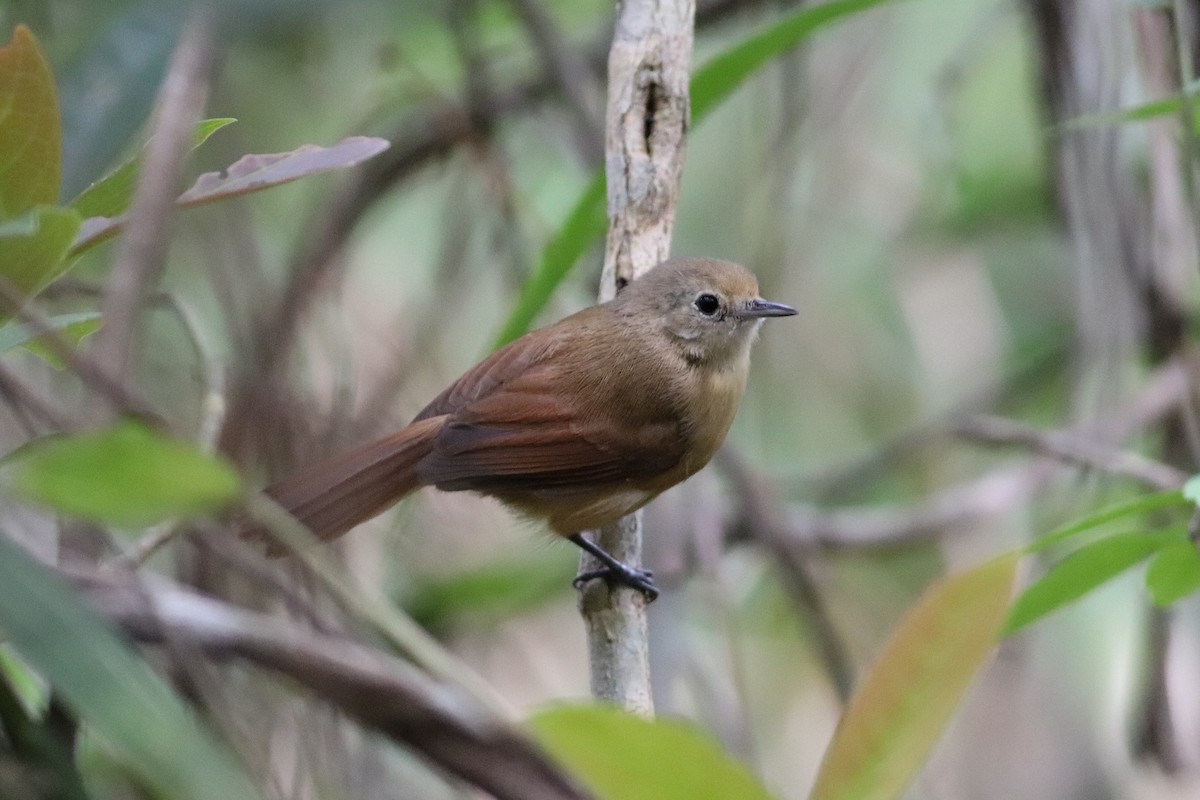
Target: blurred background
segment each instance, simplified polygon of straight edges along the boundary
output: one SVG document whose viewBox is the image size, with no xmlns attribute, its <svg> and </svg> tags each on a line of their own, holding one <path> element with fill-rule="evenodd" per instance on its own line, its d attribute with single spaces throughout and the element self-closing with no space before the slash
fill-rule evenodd
<svg viewBox="0 0 1200 800">
<path fill-rule="evenodd" d="M 1048 459 L 1034 447 L 986 445 L 979 413 L 1084 433 L 1094 442 L 1134 448 L 1194 472 L 1186 415 L 1162 376 L 1183 354 L 1197 292 L 1194 192 L 1195 137 L 1190 110 L 1122 121 L 1120 112 L 1189 89 L 1196 42 L 1196 4 L 1115 0 L 895 0 L 839 23 L 761 71 L 691 131 L 672 252 L 739 260 L 757 274 L 765 297 L 797 306 L 800 316 L 767 326 L 756 352 L 748 394 L 719 462 L 648 510 L 646 546 L 664 596 L 649 609 L 657 710 L 697 721 L 740 758 L 781 798 L 805 797 L 849 686 L 862 674 L 903 611 L 936 575 L 976 564 L 1140 486 Z M 545 246 L 603 160 L 604 67 L 614 8 L 601 0 L 249 0 L 227 4 L 206 116 L 237 118 L 198 152 L 193 171 L 221 169 L 246 153 L 272 153 L 361 133 L 389 138 L 392 149 L 350 174 L 323 176 L 177 216 L 163 291 L 173 297 L 147 315 L 137 387 L 185 435 L 211 438 L 261 485 L 301 463 L 402 426 L 447 383 L 489 351 Z M 1002 645 L 910 795 L 935 798 L 1195 797 L 1200 748 L 1196 603 L 1151 613 L 1139 583 L 1123 580 Z M 425 624 L 521 710 L 588 696 L 587 662 L 571 579 L 578 554 L 485 499 L 426 491 L 336 545 L 359 584 L 387 594 Z M 142 144 L 154 97 L 190 6 L 182 2 L 15 0 L 0 4 L 0 20 L 29 23 L 49 52 L 64 121 L 64 198 L 73 196 Z M 260 709 L 250 720 L 217 714 L 259 758 L 292 758 L 280 795 L 458 797 L 433 774 L 337 724 L 331 712 L 280 697 L 265 678 L 228 686 L 228 709 Z M 699 0 L 696 66 L 799 6 L 786 1 Z M 96 250 L 46 297 L 52 311 L 89 307 L 112 259 L 112 245 Z M 544 324 L 595 301 L 600 261 L 599 244 L 574 269 L 538 319 Z M 77 383 L 30 358 L 21 367 L 65 400 L 86 401 Z"/>
</svg>

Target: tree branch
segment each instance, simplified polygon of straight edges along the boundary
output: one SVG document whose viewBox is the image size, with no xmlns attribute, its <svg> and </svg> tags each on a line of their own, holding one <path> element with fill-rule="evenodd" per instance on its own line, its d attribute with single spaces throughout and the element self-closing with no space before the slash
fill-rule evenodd
<svg viewBox="0 0 1200 800">
<path fill-rule="evenodd" d="M 501 800 L 585 800 L 590 796 L 538 750 L 534 743 L 474 702 L 470 694 L 451 684 L 439 683 L 405 662 L 345 638 L 315 633 L 277 619 L 240 609 L 157 578 L 136 579 L 129 574 L 76 574 L 72 580 L 104 614 L 136 639 L 148 642 L 167 642 L 197 649 L 211 657 L 236 656 L 292 679 L 354 719 L 427 758 L 431 762 Z"/>
<path fill-rule="evenodd" d="M 179 191 L 183 165 L 207 97 L 208 77 L 213 61 L 213 44 L 211 23 L 204 11 L 193 16 L 185 29 L 159 93 L 152 138 L 146 148 L 146 155 L 135 192 L 129 219 L 117 255 L 102 308 L 105 324 L 97 334 L 93 349 L 94 358 L 101 371 L 121 383 L 125 383 L 133 354 L 134 333 L 142 305 L 162 271 L 167 253 L 170 223 Z"/>
<path fill-rule="evenodd" d="M 952 428 L 958 435 L 980 442 L 1001 445 L 1018 445 L 1063 461 L 1130 478 L 1158 490 L 1178 489 L 1189 477 L 1184 472 L 1164 463 L 1138 454 L 1109 447 L 1090 438 L 1084 433 L 1069 431 L 1046 431 L 1012 420 L 992 416 L 980 415 L 957 424 Z"/>
<path fill-rule="evenodd" d="M 628 0 L 620 4 L 610 56 L 606 141 L 606 159 L 609 225 L 599 299 L 611 299 L 623 286 L 668 257 L 689 115 L 689 80 L 695 6 L 693 0 Z M 593 696 L 645 715 L 654 713 L 649 678 L 647 629 L 644 597 L 631 589 L 592 581 L 581 598 L 581 609 L 587 627 Z M 595 534 L 598 545 L 623 563 L 639 567 L 642 560 L 641 515 L 636 513 Z M 581 561 L 581 573 L 596 569 L 598 565 L 586 554 Z"/>
</svg>

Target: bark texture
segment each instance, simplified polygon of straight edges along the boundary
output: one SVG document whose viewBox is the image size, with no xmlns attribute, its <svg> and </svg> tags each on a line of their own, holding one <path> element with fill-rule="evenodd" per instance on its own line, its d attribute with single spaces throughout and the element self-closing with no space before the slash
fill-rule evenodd
<svg viewBox="0 0 1200 800">
<path fill-rule="evenodd" d="M 683 161 L 689 114 L 689 83 L 695 9 L 694 0 L 627 0 L 620 5 L 608 65 L 608 91 L 605 150 L 609 225 L 599 299 L 611 299 L 623 286 L 668 256 Z M 593 581 L 582 598 L 581 610 L 587 625 L 593 696 L 646 716 L 654 713 L 649 676 L 647 629 L 644 598 L 626 587 L 610 588 Z M 597 543 L 619 560 L 638 567 L 642 559 L 642 529 L 640 515 L 633 515 L 595 534 Z M 582 566 L 585 571 L 597 566 L 585 555 Z"/>
</svg>

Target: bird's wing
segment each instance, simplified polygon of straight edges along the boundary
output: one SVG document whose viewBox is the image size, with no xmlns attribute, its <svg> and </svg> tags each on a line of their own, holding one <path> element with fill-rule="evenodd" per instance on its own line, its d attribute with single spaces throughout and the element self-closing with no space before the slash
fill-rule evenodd
<svg viewBox="0 0 1200 800">
<path fill-rule="evenodd" d="M 562 337 L 557 325 L 530 333 L 497 350 L 462 375 L 433 400 L 414 418 L 414 422 L 431 417 L 457 413 L 475 401 L 503 388 L 506 383 L 553 354 L 562 343 Z"/>
<path fill-rule="evenodd" d="M 668 471 L 682 459 L 685 443 L 676 416 L 666 413 L 633 420 L 621 409 L 608 407 L 593 394 L 562 375 L 561 360 L 551 357 L 559 347 L 571 345 L 549 335 L 533 335 L 497 352 L 454 383 L 417 418 L 449 414 L 431 453 L 418 466 L 421 482 L 446 490 L 467 489 L 498 493 L 543 490 L 568 490 L 615 484 Z"/>
</svg>

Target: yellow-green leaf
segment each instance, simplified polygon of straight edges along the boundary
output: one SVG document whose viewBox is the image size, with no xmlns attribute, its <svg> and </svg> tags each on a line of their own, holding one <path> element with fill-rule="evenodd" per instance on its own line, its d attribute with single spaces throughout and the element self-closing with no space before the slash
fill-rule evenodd
<svg viewBox="0 0 1200 800">
<path fill-rule="evenodd" d="M 0 48 L 0 220 L 20 215 L 38 206 L 57 203 L 61 177 L 61 125 L 56 93 L 50 69 L 34 35 L 26 25 L 18 24 L 8 45 Z"/>
<path fill-rule="evenodd" d="M 604 800 L 764 800 L 771 798 L 745 767 L 723 752 L 713 739 L 692 726 L 676 720 L 647 720 L 611 706 L 559 706 L 539 713 L 528 722 L 539 744 Z"/>
<path fill-rule="evenodd" d="M 139 153 L 105 176 L 92 184 L 69 203 L 82 217 L 118 217 L 128 211 L 140 172 L 143 154 Z M 193 137 L 193 149 L 198 148 L 215 132 L 237 120 L 231 118 L 218 118 L 200 121 L 197 125 Z"/>
<path fill-rule="evenodd" d="M 102 326 L 102 319 L 99 312 L 81 312 L 49 319 L 50 324 L 60 324 L 59 339 L 74 351 L 84 339 L 98 331 Z M 25 349 L 37 356 L 56 369 L 65 369 L 67 361 L 59 354 L 59 349 L 51 346 L 48 335 L 34 338 L 24 345 Z M 73 319 L 64 323 L 64 317 Z"/>
<path fill-rule="evenodd" d="M 1170 529 L 1150 532 L 1138 531 L 1119 533 L 1088 544 L 1073 552 L 1054 565 L 1038 580 L 1025 590 L 1013 605 L 1010 616 L 1005 626 L 1005 634 L 1010 635 L 1055 610 L 1083 596 L 1127 569 L 1139 563 L 1169 543 L 1183 538 L 1183 530 Z"/>
<path fill-rule="evenodd" d="M 13 288 L 26 297 L 34 296 L 67 270 L 72 262 L 67 255 L 72 243 L 81 226 L 81 218 L 73 210 L 52 206 L 38 206 L 20 219 L 22 225 L 5 225 L 5 233 L 11 235 L 0 235 L 0 274 Z"/>
<path fill-rule="evenodd" d="M 1167 545 L 1158 551 L 1150 563 L 1146 575 L 1146 584 L 1156 604 L 1160 606 L 1168 606 L 1200 589 L 1200 554 L 1197 550 L 1196 544 L 1186 537 Z"/>
<path fill-rule="evenodd" d="M 20 496 L 72 516 L 130 527 L 142 527 L 170 518 L 195 516 L 220 510 L 238 497 L 241 485 L 235 472 L 223 462 L 205 455 L 187 443 L 166 437 L 136 422 L 126 421 L 106 430 L 74 436 L 51 437 L 30 444 L 8 458 L 5 469 L 7 485 Z"/>
<path fill-rule="evenodd" d="M 85 336 L 98 329 L 101 317 L 100 312 L 77 312 L 48 318 L 46 322 L 50 329 L 58 332 L 72 342 L 77 343 Z M 26 325 L 13 323 L 0 328 L 0 354 L 21 346 L 26 346 L 33 350 L 37 349 L 46 350 L 37 331 Z M 50 353 L 37 352 L 41 356 L 49 360 Z M 58 359 L 53 359 L 52 363 L 58 366 Z"/>
<path fill-rule="evenodd" d="M 811 800 L 892 800 L 904 790 L 925 760 L 977 671 L 991 654 L 1005 618 L 1019 554 L 1001 556 L 966 573 L 943 578 L 930 587 L 904 617 L 841 718 L 819 770 Z"/>
<path fill-rule="evenodd" d="M 1188 488 L 1186 483 L 1183 490 L 1171 490 L 1141 496 L 1109 506 L 1082 518 L 1063 525 L 1046 535 L 1031 542 L 1026 548 L 1026 552 L 1033 553 L 1061 543 L 1082 533 L 1089 532 L 1116 520 L 1173 507 L 1184 508 L 1187 498 L 1195 502 L 1195 497 L 1188 498 Z"/>
</svg>

